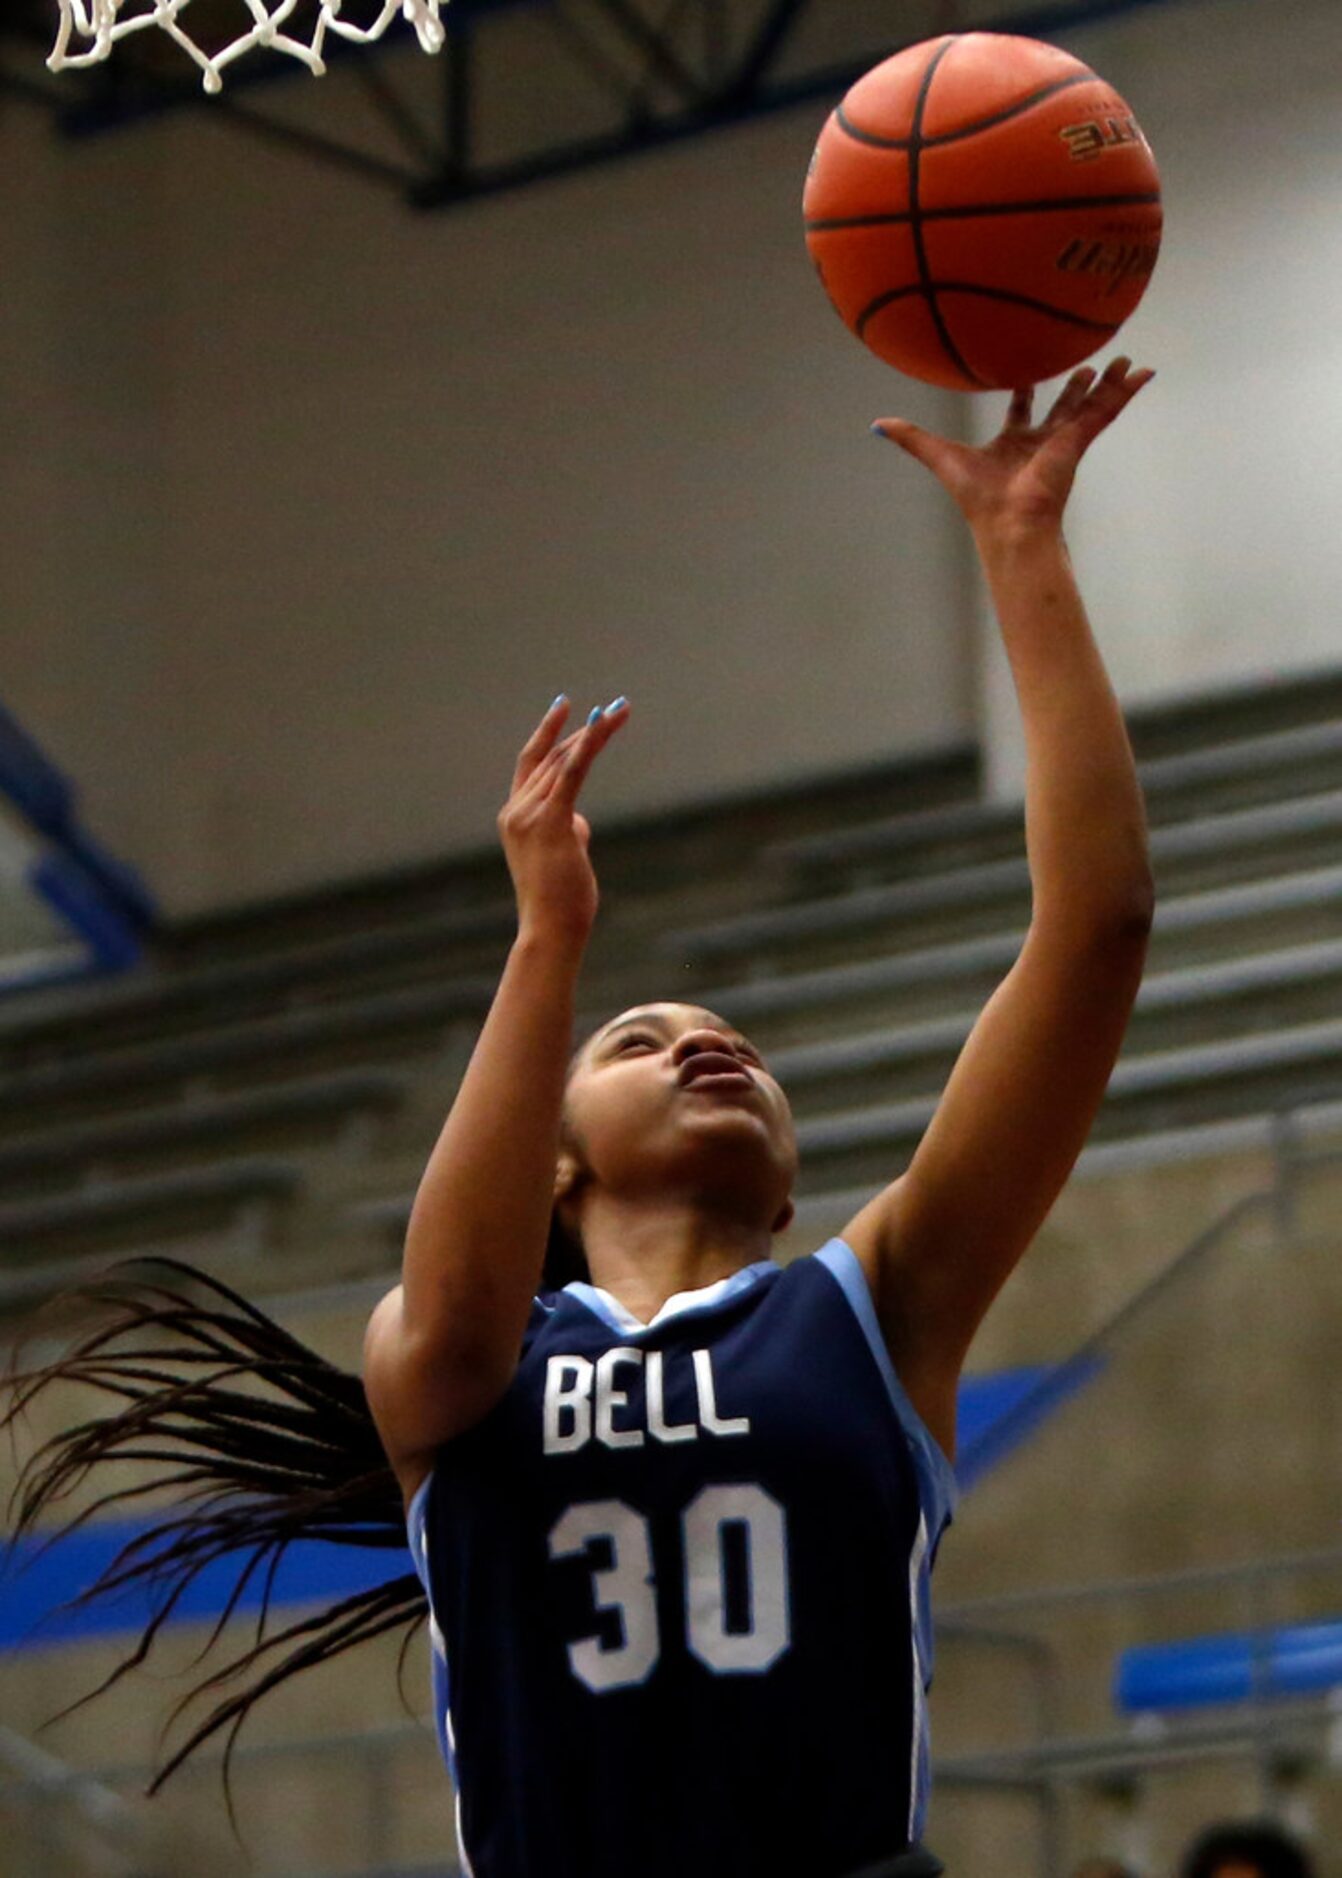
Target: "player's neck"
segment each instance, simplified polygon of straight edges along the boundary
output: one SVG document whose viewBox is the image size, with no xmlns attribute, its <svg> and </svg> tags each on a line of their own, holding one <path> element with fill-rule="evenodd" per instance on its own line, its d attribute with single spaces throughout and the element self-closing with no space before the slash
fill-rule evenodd
<svg viewBox="0 0 1342 1878">
<path fill-rule="evenodd" d="M 768 1228 L 710 1215 L 697 1208 L 673 1205 L 651 1211 L 645 1203 L 633 1208 L 605 1195 L 584 1214 L 583 1242 L 593 1283 L 610 1293 L 641 1322 L 649 1323 L 668 1299 L 680 1293 L 702 1289 L 772 1254 L 772 1234 Z"/>
</svg>

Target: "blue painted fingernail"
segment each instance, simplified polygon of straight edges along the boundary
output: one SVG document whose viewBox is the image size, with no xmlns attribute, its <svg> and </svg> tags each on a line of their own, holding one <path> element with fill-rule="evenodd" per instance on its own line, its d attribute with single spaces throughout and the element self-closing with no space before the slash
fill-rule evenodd
<svg viewBox="0 0 1342 1878">
<path fill-rule="evenodd" d="M 602 714 L 600 707 L 593 707 L 593 708 L 587 720 L 587 726 L 590 727 L 598 721 Z"/>
<path fill-rule="evenodd" d="M 609 716 L 613 715 L 627 703 L 627 699 L 623 695 L 615 700 L 606 707 L 605 715 Z"/>
<path fill-rule="evenodd" d="M 553 712 L 558 706 L 567 701 L 567 694 L 560 693 L 556 696 L 549 708 Z"/>
</svg>

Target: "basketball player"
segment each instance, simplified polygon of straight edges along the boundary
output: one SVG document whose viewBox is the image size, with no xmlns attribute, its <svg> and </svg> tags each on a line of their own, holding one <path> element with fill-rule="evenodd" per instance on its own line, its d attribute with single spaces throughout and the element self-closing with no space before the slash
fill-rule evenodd
<svg viewBox="0 0 1342 1878">
<path fill-rule="evenodd" d="M 942 1870 L 919 1845 L 928 1805 L 929 1573 L 953 1509 L 957 1382 L 977 1325 L 1049 1212 L 1087 1137 L 1122 1042 L 1145 962 L 1153 903 L 1142 800 L 1123 721 L 1090 631 L 1061 530 L 1078 462 L 1152 375 L 1117 358 L 1102 375 L 1077 371 L 1042 422 L 1021 390 L 996 440 L 974 449 L 891 419 L 876 427 L 936 475 L 965 514 L 995 605 L 1024 720 L 1033 916 L 1019 959 L 981 1015 L 910 1166 L 815 1254 L 778 1266 L 770 1242 L 791 1223 L 798 1154 L 788 1101 L 752 1042 L 704 1006 L 658 999 L 607 1022 L 569 1059 L 578 981 L 599 898 L 579 793 L 595 761 L 630 718 L 622 698 L 566 737 L 567 701 L 558 699 L 522 750 L 498 827 L 518 899 L 518 932 L 493 1005 L 416 1198 L 398 1284 L 367 1326 L 364 1381 L 375 1423 L 404 1497 L 413 1557 L 429 1598 L 439 1741 L 456 1781 L 463 1866 L 477 1878 L 828 1878 Z"/>
</svg>

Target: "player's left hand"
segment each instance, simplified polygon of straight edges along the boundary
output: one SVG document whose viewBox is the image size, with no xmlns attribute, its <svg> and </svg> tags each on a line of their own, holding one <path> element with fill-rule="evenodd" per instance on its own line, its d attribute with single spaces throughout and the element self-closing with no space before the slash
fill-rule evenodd
<svg viewBox="0 0 1342 1878">
<path fill-rule="evenodd" d="M 1133 370 L 1130 359 L 1118 356 L 1099 377 L 1091 367 L 1075 371 L 1047 415 L 1039 424 L 1033 418 L 1034 389 L 1022 388 L 1013 393 L 1003 430 L 986 446 L 972 446 L 946 439 L 899 418 L 881 419 L 872 428 L 898 444 L 937 475 L 975 529 L 1000 523 L 1059 524 L 1079 465 L 1087 449 L 1155 375 L 1150 369 Z"/>
</svg>

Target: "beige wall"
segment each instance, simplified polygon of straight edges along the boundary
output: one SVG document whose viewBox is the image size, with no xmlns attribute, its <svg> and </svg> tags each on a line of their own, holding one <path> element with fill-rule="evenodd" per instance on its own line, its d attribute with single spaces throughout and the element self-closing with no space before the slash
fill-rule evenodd
<svg viewBox="0 0 1342 1878">
<path fill-rule="evenodd" d="M 0 201 L 5 285 L 0 308 L 0 699 L 29 723 L 78 779 L 93 817 L 127 848 L 140 847 L 139 815 L 160 781 L 168 726 L 150 708 L 175 636 L 158 575 L 164 563 L 162 383 L 163 263 L 156 225 L 153 177 L 143 152 L 124 141 L 58 153 L 44 124 L 30 108 L 7 106 L 0 128 Z"/>
<path fill-rule="evenodd" d="M 81 779 L 93 825 L 146 871 L 169 913 L 182 916 L 488 843 L 518 742 L 559 687 L 584 707 L 626 691 L 638 714 L 590 790 L 597 819 L 938 747 L 981 729 L 999 792 L 1020 783 L 1014 704 L 988 624 L 975 621 L 970 560 L 958 517 L 914 466 L 867 439 L 868 419 L 893 408 L 935 423 L 994 422 L 1002 404 L 934 394 L 894 377 L 843 332 L 813 280 L 799 232 L 800 183 L 822 105 L 453 214 L 417 215 L 373 184 L 243 134 L 207 108 L 91 142 L 58 144 L 35 112 L 11 105 L 0 128 L 0 191 L 9 285 L 0 314 L 0 693 Z M 1342 192 L 1342 19 L 1333 0 L 1274 0 L 1270 46 L 1260 0 L 1186 0 L 1088 29 L 1070 43 L 1125 91 L 1150 133 L 1166 179 L 1170 232 L 1155 283 L 1123 341 L 1162 373 L 1140 408 L 1087 464 L 1071 527 L 1099 635 L 1125 701 L 1335 662 L 1340 578 L 1336 215 Z M 347 72 L 285 88 L 284 109 L 329 132 L 366 114 Z M 519 111 L 553 108 L 560 66 L 528 63 L 520 31 L 510 81 Z M 394 56 L 431 88 L 434 66 L 412 49 Z"/>
<path fill-rule="evenodd" d="M 1338 664 L 1342 657 L 1338 596 L 1342 589 L 1342 337 L 1335 314 L 1342 297 L 1338 228 L 1342 204 L 1342 11 L 1329 0 L 1202 0 L 1129 14 L 1075 36 L 1070 47 L 1113 81 L 1137 112 L 1161 165 L 1167 228 L 1160 263 L 1146 298 L 1116 345 L 1160 374 L 1119 428 L 1098 443 L 1077 485 L 1068 532 L 1097 632 L 1121 699 L 1133 703 Z M 1014 701 L 996 637 L 983 622 L 985 734 L 997 794 L 1015 793 L 1023 771 Z"/>
<path fill-rule="evenodd" d="M 12 186 L 20 293 L 4 367 L 4 407 L 26 404 L 37 444 L 0 440 L 7 483 L 29 477 L 29 496 L 4 522 L 1 694 L 85 782 L 90 818 L 145 869 L 170 913 L 185 914 L 489 842 L 518 744 L 560 687 L 584 708 L 625 691 L 638 707 L 632 729 L 591 790 L 595 813 L 628 812 L 942 745 L 969 733 L 973 706 L 958 522 L 914 472 L 867 436 L 868 421 L 894 404 L 936 421 L 957 414 L 939 395 L 901 386 L 844 333 L 815 284 L 800 234 L 800 194 L 815 110 L 452 215 L 419 216 L 361 180 L 247 139 L 204 111 L 93 143 L 58 147 L 19 113 L 4 134 L 38 189 Z"/>
</svg>

